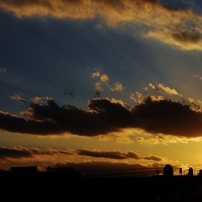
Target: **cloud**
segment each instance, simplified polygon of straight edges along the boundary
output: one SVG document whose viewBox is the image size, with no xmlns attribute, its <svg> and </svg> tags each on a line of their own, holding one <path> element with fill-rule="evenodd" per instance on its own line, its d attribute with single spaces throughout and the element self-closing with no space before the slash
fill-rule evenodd
<svg viewBox="0 0 202 202">
<path fill-rule="evenodd" d="M 109 79 L 107 75 L 105 74 L 104 74 L 100 76 L 100 80 L 103 82 L 107 82 Z"/>
<path fill-rule="evenodd" d="M 152 100 L 152 97 L 147 97 L 142 104 L 135 106 L 132 111 L 139 123 L 137 125 L 141 128 L 148 132 L 152 133 L 156 133 L 169 134 L 178 136 L 193 137 L 201 136 L 201 130 L 202 116 L 201 112 L 197 112 L 191 109 L 189 105 L 169 100 Z"/>
<path fill-rule="evenodd" d="M 24 102 L 26 103 L 27 102 L 26 99 L 22 98 L 20 95 L 16 94 L 12 95 L 14 96 L 10 96 L 10 99 L 13 100 Z"/>
<path fill-rule="evenodd" d="M 147 160 L 160 161 L 163 159 L 161 158 L 156 156 L 152 156 L 144 157 L 140 156 L 140 155 L 130 151 L 125 152 L 125 153 L 118 151 L 104 151 L 96 150 L 92 150 L 82 149 L 84 150 L 79 150 L 77 151 L 79 155 L 83 155 L 88 156 L 102 158 L 119 159 L 132 159 L 139 160 L 143 159 Z"/>
<path fill-rule="evenodd" d="M 159 95 L 155 97 L 157 98 L 158 96 L 158 100 L 163 99 L 165 99 L 165 97 L 169 97 L 167 96 L 172 97 L 177 97 L 182 99 L 182 95 L 177 92 L 178 91 L 173 88 L 171 88 L 161 83 L 160 83 L 155 86 L 154 84 L 150 83 L 148 83 L 150 84 L 143 89 L 146 89 L 144 90 L 148 92 L 151 91 L 153 95 L 154 94 Z"/>
<path fill-rule="evenodd" d="M 163 161 L 165 160 L 161 157 L 155 156 L 141 156 L 131 151 L 128 151 L 124 153 L 119 151 L 111 151 L 91 150 L 84 149 L 76 150 L 70 149 L 64 150 L 44 149 L 44 150 L 36 148 L 22 148 L 24 147 L 16 148 L 17 147 L 13 148 L 0 147 L 0 164 L 5 162 L 7 160 L 11 161 L 15 161 L 20 159 L 26 161 L 33 161 L 38 159 L 38 160 L 42 159 L 39 157 L 50 156 L 53 162 L 55 157 L 56 158 L 61 155 L 76 156 L 82 156 L 93 157 L 94 161 L 99 158 L 107 159 L 120 160 L 132 159 L 133 160 L 143 160 L 159 162 L 159 161 Z"/>
<path fill-rule="evenodd" d="M 53 99 L 49 97 L 34 97 L 33 99 L 32 97 L 32 102 L 38 104 L 43 105 L 49 101 L 50 101 Z"/>
<path fill-rule="evenodd" d="M 47 149 L 43 150 L 36 148 L 26 148 L 22 147 L 16 148 L 17 147 L 13 148 L 0 147 L 0 158 L 1 160 L 6 159 L 15 159 L 30 158 L 34 158 L 38 156 L 44 156 L 44 155 L 48 156 L 61 155 L 59 154 L 66 155 L 74 155 L 74 152 L 65 150 L 61 150 Z"/>
<path fill-rule="evenodd" d="M 161 158 L 160 158 L 156 156 L 147 156 L 149 157 L 144 157 L 145 160 L 150 160 L 157 161 L 161 161 Z"/>
<path fill-rule="evenodd" d="M 144 135 L 139 135 L 135 137 L 134 137 L 136 141 L 140 143 L 140 144 L 147 145 L 155 145 L 159 144 L 164 145 L 180 143 L 183 144 L 187 144 L 189 142 L 201 142 L 201 137 L 192 137 L 194 138 L 188 137 L 177 136 L 169 135 L 160 134 L 153 136 L 155 135 L 149 134 L 142 134 Z"/>
<path fill-rule="evenodd" d="M 202 49 L 202 39 L 200 35 L 198 34 L 201 34 L 201 29 L 199 33 L 193 30 L 183 30 L 178 29 L 174 30 L 160 30 L 162 31 L 156 30 L 155 31 L 151 30 L 143 36 L 151 38 L 156 39 L 167 44 L 175 46 L 177 48 L 184 50 L 196 50 L 201 51 Z"/>
<path fill-rule="evenodd" d="M 4 167 L 7 171 L 9 165 L 19 165 L 19 159 L 20 161 L 20 166 L 25 165 L 37 165 L 37 169 L 40 170 L 45 171 L 48 166 L 55 167 L 69 167 L 82 171 L 82 174 L 87 174 L 92 175 L 94 171 L 97 175 L 99 171 L 106 174 L 105 172 L 113 171 L 112 175 L 115 174 L 115 171 L 119 172 L 128 172 L 141 175 L 145 172 L 151 172 L 154 174 L 156 174 L 157 169 L 163 173 L 163 168 L 166 162 L 164 158 L 157 156 L 152 155 L 148 156 L 142 156 L 134 152 L 130 151 L 125 152 L 115 151 L 88 150 L 84 149 L 77 150 L 71 149 L 62 150 L 46 149 L 31 148 L 19 147 L 20 148 L 13 147 L 15 148 L 0 147 L 0 166 L 3 170 Z M 86 160 L 81 162 L 72 160 L 73 161 L 66 161 L 63 163 L 58 163 L 58 157 L 61 155 L 84 156 L 93 157 L 93 160 Z M 125 159 L 131 159 L 138 163 L 130 163 L 126 163 Z M 139 163 L 143 160 L 152 161 L 151 163 L 143 164 Z M 179 169 L 179 167 L 175 165 L 174 169 Z M 105 161 L 108 159 L 112 159 L 114 161 Z M 46 156 L 46 160 L 44 162 L 44 156 Z M 200 168 L 202 165 L 196 165 Z M 100 157 L 104 158 L 100 161 Z"/>
<path fill-rule="evenodd" d="M 186 101 L 182 98 L 182 95 L 177 92 L 178 91 L 165 85 L 161 83 L 160 83 L 155 86 L 154 84 L 150 83 L 149 84 L 149 85 L 145 87 L 144 88 L 144 89 L 147 93 L 150 92 L 156 96 L 149 95 L 154 100 L 158 101 L 161 100 L 165 100 L 165 97 L 169 97 L 171 98 L 176 97 L 181 99 L 181 100 L 183 99 L 184 103 L 190 103 L 190 100 Z M 141 93 L 137 91 L 135 93 L 131 93 L 130 98 L 132 100 L 139 103 L 143 102 L 143 101 L 146 96 L 145 96 Z"/>
<path fill-rule="evenodd" d="M 162 164 L 155 163 L 146 165 L 143 165 L 138 163 L 130 164 L 123 162 L 115 162 L 97 161 L 87 161 L 83 162 L 78 162 L 80 163 L 74 162 L 68 162 L 64 164 L 59 163 L 54 166 L 60 167 L 64 166 L 70 166 L 76 169 L 77 170 L 81 170 L 87 173 L 85 174 L 91 176 L 92 176 L 93 173 L 97 174 L 106 174 L 106 170 L 107 172 L 112 171 L 113 173 L 111 174 L 115 174 L 115 171 L 119 172 L 123 171 L 125 172 L 129 172 L 134 174 L 136 173 L 142 175 L 143 175 L 144 172 L 149 172 L 153 171 L 154 176 L 155 175 L 157 169 L 161 170 L 163 174 L 163 168 L 165 165 L 164 163 Z M 88 172 L 89 170 L 89 174 Z"/>
<path fill-rule="evenodd" d="M 21 0 L 17 1 L 7 0 L 6 1 L 2 0 L 0 2 L 0 7 L 8 11 L 10 11 L 14 13 L 17 17 L 23 17 L 28 16 L 26 17 L 37 16 L 51 16 L 59 18 L 67 18 L 80 19 L 84 19 L 93 18 L 95 14 L 91 6 L 92 6 L 92 2 L 87 0 L 77 0 L 73 1 L 69 0 L 64 1 L 62 0 L 46 0 L 48 1 L 40 0 L 35 0 L 37 1 L 29 0 Z"/>
<path fill-rule="evenodd" d="M 125 88 L 123 86 L 120 82 L 116 82 L 114 85 L 114 87 L 110 87 L 110 90 L 113 91 L 121 91 Z"/>
<path fill-rule="evenodd" d="M 119 171 L 140 173 L 147 172 L 156 172 L 157 169 L 163 171 L 163 167 L 165 166 L 165 159 L 161 157 L 152 155 L 148 156 L 142 156 L 132 151 L 121 152 L 116 150 L 117 151 L 103 151 L 94 149 L 94 150 L 81 149 L 77 150 L 71 149 L 58 150 L 50 149 L 28 148 L 23 147 L 15 148 L 0 147 L 0 168 L 7 168 L 8 165 L 19 165 L 19 159 L 20 161 L 20 165 L 37 165 L 39 170 L 46 170 L 47 166 L 56 167 L 70 167 L 83 172 L 88 171 L 92 172 L 95 171 Z M 60 155 L 64 155 L 80 157 L 84 156 L 87 157 L 93 157 L 93 160 L 86 160 L 81 162 L 72 160 L 73 161 L 66 161 L 63 163 L 58 163 L 58 159 Z M 139 163 L 125 163 L 127 159 L 133 160 Z M 139 162 L 144 162 L 145 160 L 151 162 L 146 165 Z M 114 160 L 109 162 L 108 159 Z M 44 162 L 44 155 L 46 159 Z M 102 159 L 100 162 L 100 157 Z"/>
<path fill-rule="evenodd" d="M 196 14 L 190 5 L 183 1 L 180 4 L 176 2 L 170 4 L 166 4 L 160 1 L 156 0 L 99 0 L 95 1 L 91 0 L 74 0 L 76 1 L 68 0 L 49 0 L 45 1 L 41 0 L 21 0 L 17 1 L 7 0 L 0 0 L 0 8 L 13 13 L 17 18 L 39 16 L 37 17 L 51 16 L 59 19 L 64 18 L 79 20 L 86 20 L 97 19 L 100 23 L 104 23 L 109 26 L 116 26 L 123 25 L 126 23 L 135 24 L 141 24 L 145 26 L 145 31 L 144 36 L 156 39 L 160 41 L 177 47 L 186 50 L 201 50 L 202 41 L 201 37 L 202 29 L 202 20 L 200 15 Z"/>
<path fill-rule="evenodd" d="M 0 129 L 12 132 L 36 135 L 64 135 L 65 133 L 74 135 L 85 136 L 91 136 L 106 135 L 112 133 L 121 132 L 126 129 L 142 130 L 152 134 L 164 134 L 188 137 L 200 137 L 202 133 L 202 113 L 193 110 L 187 103 L 185 104 L 165 99 L 158 100 L 153 98 L 152 96 L 147 96 L 142 102 L 135 105 L 129 109 L 124 106 L 124 104 L 118 101 L 105 98 L 95 98 L 88 101 L 88 110 L 79 109 L 70 105 L 60 106 L 50 99 L 44 105 L 36 103 L 31 103 L 29 108 L 21 113 L 26 116 L 26 119 L 22 116 L 13 115 L 5 112 L 0 111 Z"/>
<path fill-rule="evenodd" d="M 141 103 L 140 102 L 142 101 L 143 97 L 142 93 L 136 91 L 135 93 L 131 93 L 130 98 L 132 100 L 135 102 Z"/>
<path fill-rule="evenodd" d="M 94 72 L 92 74 L 93 79 L 95 77 L 100 77 L 100 72 L 98 71 Z"/>
<path fill-rule="evenodd" d="M 168 94 L 173 95 L 182 96 L 174 89 L 172 89 L 168 87 L 163 85 L 164 84 L 158 84 L 158 88 L 159 88 Z"/>
<path fill-rule="evenodd" d="M 99 79 L 99 82 L 96 82 L 95 85 L 95 89 L 97 97 L 100 97 L 100 93 L 104 91 L 103 86 L 102 88 L 102 84 L 104 84 L 112 91 L 122 91 L 124 89 L 123 85 L 119 82 L 117 82 L 113 85 L 115 86 L 111 86 L 108 84 L 109 78 L 106 74 L 100 74 L 100 72 L 98 71 L 92 73 L 92 78 L 99 77 L 100 81 Z"/>
<path fill-rule="evenodd" d="M 23 158 L 29 158 L 33 157 L 31 152 L 27 149 L 16 149 L 18 148 L 11 149 L 2 147 L 1 149 L 0 147 L 0 159 L 3 160 L 1 159 L 12 158 L 16 159 Z"/>
</svg>

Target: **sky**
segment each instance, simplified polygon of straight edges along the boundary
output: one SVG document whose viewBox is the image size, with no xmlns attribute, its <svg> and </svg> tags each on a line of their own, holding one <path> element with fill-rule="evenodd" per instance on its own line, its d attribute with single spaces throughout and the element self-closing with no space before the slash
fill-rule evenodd
<svg viewBox="0 0 202 202">
<path fill-rule="evenodd" d="M 128 170 L 161 169 L 167 164 L 171 164 L 177 172 L 180 167 L 187 171 L 190 166 L 196 172 L 202 168 L 202 2 L 195 0 L 60 0 L 0 0 L 0 93 L 1 97 L 0 106 L 0 168 L 7 170 L 14 166 L 24 166 L 37 165 L 38 170 L 44 170 L 49 166 L 61 166 L 72 167 L 78 170 Z"/>
</svg>

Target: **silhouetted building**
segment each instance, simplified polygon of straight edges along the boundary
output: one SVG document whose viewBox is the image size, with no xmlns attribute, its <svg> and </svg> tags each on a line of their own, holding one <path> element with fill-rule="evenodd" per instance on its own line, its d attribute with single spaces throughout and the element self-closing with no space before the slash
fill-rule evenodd
<svg viewBox="0 0 202 202">
<path fill-rule="evenodd" d="M 49 175 L 50 176 L 65 177 L 72 178 L 76 179 L 74 178 L 80 178 L 81 176 L 81 172 L 79 171 L 74 170 L 73 168 L 67 167 L 50 167 L 50 165 L 47 169 L 47 172 Z"/>
<path fill-rule="evenodd" d="M 173 168 L 170 164 L 166 164 L 164 168 L 164 176 L 173 176 Z"/>
<path fill-rule="evenodd" d="M 198 175 L 198 176 L 202 176 L 202 170 L 199 170 Z"/>
<path fill-rule="evenodd" d="M 21 166 L 19 167 L 11 167 L 11 172 L 14 173 L 24 173 L 22 174 L 27 173 L 29 173 L 27 174 L 32 173 L 36 173 L 37 171 L 37 166 Z"/>
<path fill-rule="evenodd" d="M 48 166 L 46 170 L 48 171 L 46 172 L 72 172 L 75 170 L 73 168 L 69 167 L 52 167 Z"/>
<path fill-rule="evenodd" d="M 190 167 L 188 170 L 188 176 L 193 176 L 193 168 Z"/>
<path fill-rule="evenodd" d="M 179 172 L 181 176 L 182 174 L 182 168 L 179 168 Z"/>
</svg>

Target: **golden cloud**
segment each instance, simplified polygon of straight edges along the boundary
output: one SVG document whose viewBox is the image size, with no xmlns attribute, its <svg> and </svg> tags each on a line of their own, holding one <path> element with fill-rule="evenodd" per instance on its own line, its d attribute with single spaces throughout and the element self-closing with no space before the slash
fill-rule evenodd
<svg viewBox="0 0 202 202">
<path fill-rule="evenodd" d="M 201 46 L 202 20 L 201 16 L 195 14 L 191 8 L 183 9 L 178 8 L 178 9 L 165 6 L 156 0 L 73 0 L 25 0 L 14 1 L 12 0 L 0 0 L 0 8 L 13 13 L 16 17 L 49 16 L 57 18 L 66 18 L 78 20 L 100 19 L 109 26 L 113 26 L 126 23 L 135 24 L 141 24 L 147 27 L 150 31 L 143 36 L 145 36 L 156 39 L 167 44 L 174 45 L 179 48 L 187 50 L 201 50 Z"/>
</svg>

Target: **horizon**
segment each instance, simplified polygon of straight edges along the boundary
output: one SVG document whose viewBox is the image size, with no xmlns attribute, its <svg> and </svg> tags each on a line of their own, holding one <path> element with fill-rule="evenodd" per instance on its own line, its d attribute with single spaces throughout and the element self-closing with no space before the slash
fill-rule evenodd
<svg viewBox="0 0 202 202">
<path fill-rule="evenodd" d="M 111 169 L 100 170 L 102 169 L 92 170 L 87 169 L 85 170 L 79 170 L 72 167 L 53 167 L 49 166 L 45 169 L 41 170 L 39 170 L 37 165 L 17 166 L 13 166 L 9 168 L 11 169 L 1 169 L 0 171 L 10 171 L 17 174 L 17 173 L 22 174 L 24 173 L 22 172 L 29 173 L 30 171 L 30 174 L 36 172 L 51 173 L 63 173 L 68 172 L 66 173 L 73 172 L 80 172 L 82 177 L 86 178 L 91 177 L 99 177 L 97 178 L 110 177 L 141 177 L 162 176 L 201 176 L 202 174 L 202 168 L 198 170 L 194 170 L 191 166 L 189 169 L 175 168 L 173 168 L 173 166 L 169 164 L 166 164 L 163 168 L 149 169 L 117 169 L 109 170 Z M 167 165 L 169 167 L 166 172 L 166 170 Z"/>
</svg>

